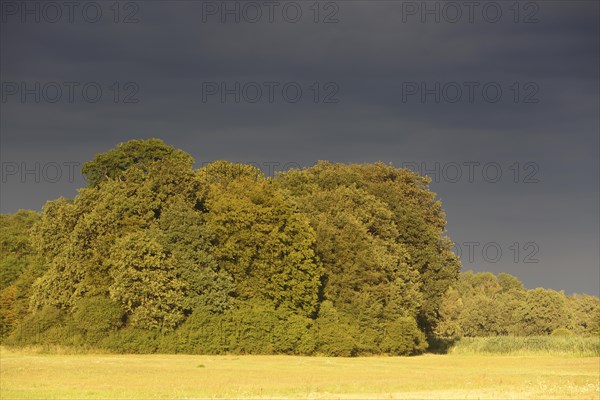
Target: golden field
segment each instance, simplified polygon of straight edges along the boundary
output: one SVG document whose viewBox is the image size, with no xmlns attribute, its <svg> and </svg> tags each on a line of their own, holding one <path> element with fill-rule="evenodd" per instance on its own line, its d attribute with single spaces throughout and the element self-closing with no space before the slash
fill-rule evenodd
<svg viewBox="0 0 600 400">
<path fill-rule="evenodd" d="M 0 352 L 1 370 L 1 399 L 158 399 L 249 398 L 364 399 L 368 398 L 451 399 L 600 399 L 600 359 L 596 357 L 577 357 L 549 355 L 476 355 L 468 354 L 426 355 L 414 357 L 370 357 L 348 358 L 281 356 L 129 355 L 101 354 L 62 354 L 58 351 L 43 353 L 38 350 L 19 350 L 2 347 Z"/>
</svg>

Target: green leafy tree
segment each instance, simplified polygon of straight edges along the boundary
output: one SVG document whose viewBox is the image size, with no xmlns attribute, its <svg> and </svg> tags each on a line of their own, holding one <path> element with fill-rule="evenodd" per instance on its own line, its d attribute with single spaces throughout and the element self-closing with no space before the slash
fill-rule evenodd
<svg viewBox="0 0 600 400">
<path fill-rule="evenodd" d="M 550 335 L 555 329 L 568 327 L 570 319 L 570 311 L 567 306 L 566 296 L 562 293 L 547 289 L 537 288 L 527 292 L 525 302 L 515 315 L 518 321 L 519 333 L 523 335 Z"/>
<path fill-rule="evenodd" d="M 460 263 L 451 250 L 453 244 L 444 236 L 445 218 L 440 203 L 428 189 L 428 180 L 404 169 L 398 169 L 381 163 L 348 165 L 320 162 L 313 167 L 303 170 L 293 170 L 281 175 L 276 183 L 288 191 L 305 214 L 309 216 L 318 236 L 319 254 L 328 273 L 325 291 L 337 306 L 339 302 L 336 286 L 343 291 L 356 291 L 356 283 L 366 279 L 390 275 L 385 269 L 397 269 L 396 277 L 384 279 L 401 287 L 402 296 L 395 296 L 394 304 L 400 303 L 407 314 L 416 313 L 423 328 L 429 332 L 438 320 L 437 311 L 447 289 L 457 278 Z M 363 277 L 356 280 L 356 273 L 351 272 L 353 268 L 366 271 Z M 351 280 L 350 285 L 338 285 L 335 281 L 338 276 L 345 280 Z M 377 260 L 379 264 L 368 262 L 365 267 L 361 265 L 365 259 Z M 347 299 L 353 297 L 352 293 L 340 294 L 341 298 Z M 334 272 L 338 267 L 349 272 L 341 274 Z M 393 284 L 383 284 L 391 289 Z M 332 205 L 341 205 L 336 209 Z"/>
<path fill-rule="evenodd" d="M 316 345 L 316 338 L 312 335 L 312 331 L 314 323 L 313 319 L 293 313 L 279 313 L 279 320 L 273 330 L 273 350 L 277 353 L 303 355 L 310 355 L 314 353 Z"/>
<path fill-rule="evenodd" d="M 200 172 L 206 182 L 216 181 L 211 184 L 203 201 L 208 228 L 214 233 L 213 255 L 220 269 L 226 271 L 234 280 L 236 297 L 244 301 L 251 298 L 270 300 L 278 308 L 286 309 L 309 315 L 315 312 L 317 304 L 321 273 L 321 265 L 315 253 L 316 238 L 306 219 L 300 214 L 295 209 L 268 180 L 258 177 L 242 167 L 228 166 L 233 171 L 241 170 L 249 172 L 229 178 L 231 174 L 223 172 L 225 167 L 221 165 L 215 170 L 228 178 L 211 178 L 208 174 L 216 169 L 210 164 L 205 171 Z"/>
<path fill-rule="evenodd" d="M 382 351 L 394 355 L 415 355 L 424 352 L 428 346 L 424 333 L 419 328 L 414 317 L 401 317 L 386 324 L 385 329 L 386 333 L 382 342 L 381 347 Z"/>
<path fill-rule="evenodd" d="M 175 275 L 174 260 L 166 255 L 158 241 L 152 234 L 141 232 L 129 234 L 118 240 L 112 249 L 110 258 L 108 262 L 113 283 L 109 288 L 111 297 L 121 305 L 127 313 L 131 325 L 139 328 L 168 330 L 172 329 L 183 320 L 182 300 L 184 283 Z"/>
<path fill-rule="evenodd" d="M 34 246 L 45 268 L 45 273 L 32 286 L 31 305 L 36 309 L 48 304 L 70 310 L 81 297 L 106 296 L 113 282 L 108 261 L 116 241 L 127 234 L 154 229 L 163 209 L 178 201 L 186 201 L 194 208 L 197 189 L 195 173 L 192 168 L 193 160 L 189 155 L 153 140 L 145 141 L 133 141 L 99 156 L 87 167 L 94 171 L 110 165 L 109 172 L 98 183 L 82 189 L 73 201 L 61 199 L 45 205 L 41 220 L 33 229 L 33 240 Z"/>
<path fill-rule="evenodd" d="M 516 278 L 516 277 L 506 273 L 499 273 L 497 277 L 497 282 L 501 287 L 503 292 L 508 293 L 524 293 L 525 289 L 523 283 Z"/>
<path fill-rule="evenodd" d="M 28 308 L 32 282 L 41 274 L 41 267 L 35 254 L 35 250 L 30 235 L 34 225 L 40 220 L 40 215 L 35 211 L 21 210 L 13 214 L 0 214 L 0 322 L 0 337 L 5 337 L 18 323 L 25 315 Z"/>
<path fill-rule="evenodd" d="M 269 180 L 254 166 L 218 161 L 194 171 L 192 157 L 156 139 L 131 141 L 98 156 L 83 167 L 90 184 L 72 200 L 60 199 L 47 203 L 41 215 L 24 213 L 4 218 L 10 226 L 0 232 L 2 246 L 11 250 L 2 260 L 0 300 L 3 306 L 0 321 L 5 333 L 20 323 L 44 325 L 43 341 L 93 344 L 117 351 L 148 352 L 324 354 L 342 356 L 385 353 L 400 355 L 418 354 L 426 350 L 425 335 L 468 336 L 551 334 L 566 328 L 581 335 L 598 331 L 596 298 L 567 297 L 555 291 L 527 291 L 516 277 L 506 274 L 458 273 L 460 262 L 452 252 L 452 242 L 445 235 L 445 215 L 435 194 L 429 190 L 427 178 L 384 164 L 337 164 L 321 162 L 311 168 L 289 171 Z M 64 324 L 73 322 L 82 335 L 70 340 Z"/>
<path fill-rule="evenodd" d="M 463 336 L 463 326 L 461 318 L 464 308 L 463 300 L 460 292 L 451 286 L 448 290 L 443 300 L 439 310 L 440 320 L 436 328 L 435 333 L 438 336 L 448 338 L 459 337 Z"/>
<path fill-rule="evenodd" d="M 91 342 L 98 343 L 103 337 L 111 332 L 115 331 L 123 325 L 125 313 L 121 307 L 107 297 L 95 296 L 96 297 L 83 298 L 76 303 L 73 312 L 73 319 L 76 325 Z"/>
<path fill-rule="evenodd" d="M 465 304 L 461 314 L 461 329 L 464 336 L 495 336 L 507 334 L 507 326 L 500 309 L 498 301 L 483 294 L 478 294 L 465 300 Z"/>
<path fill-rule="evenodd" d="M 568 298 L 568 306 L 572 313 L 572 320 L 570 325 L 575 333 L 582 335 L 600 335 L 600 298 L 593 296 L 576 294 L 573 296 Z"/>
<path fill-rule="evenodd" d="M 319 316 L 315 322 L 314 328 L 316 340 L 316 353 L 328 356 L 352 356 L 358 354 L 358 345 L 357 338 L 359 335 L 357 327 L 350 324 L 335 308 L 331 301 L 325 300 L 320 307 Z"/>
<path fill-rule="evenodd" d="M 0 214 L 0 290 L 6 288 L 14 283 L 30 261 L 34 253 L 30 240 L 30 231 L 35 223 L 40 219 L 39 214 L 33 211 L 21 210 L 14 214 Z"/>
<path fill-rule="evenodd" d="M 164 161 L 170 158 L 175 158 L 184 159 L 191 167 L 193 160 L 188 154 L 169 145 L 166 145 L 161 139 L 149 139 L 147 140 L 131 140 L 125 143 L 118 144 L 116 148 L 97 155 L 93 160 L 85 163 L 82 169 L 82 173 L 87 177 L 89 187 L 96 187 L 102 182 L 111 179 L 125 179 L 125 171 L 134 166 L 146 172 L 149 165 Z"/>
<path fill-rule="evenodd" d="M 162 234 L 158 237 L 164 249 L 174 256 L 175 273 L 185 283 L 183 305 L 184 310 L 189 313 L 198 307 L 203 307 L 214 312 L 222 312 L 233 307 L 233 297 L 234 287 L 232 278 L 225 270 L 220 269 L 212 253 L 211 247 L 214 240 L 214 235 L 206 224 L 205 215 L 188 202 L 180 200 L 167 207 L 162 213 L 158 225 Z"/>
<path fill-rule="evenodd" d="M 16 286 L 13 285 L 0 290 L 0 337 L 5 337 L 13 328 L 18 318 L 15 308 L 15 303 L 17 290 Z"/>
</svg>

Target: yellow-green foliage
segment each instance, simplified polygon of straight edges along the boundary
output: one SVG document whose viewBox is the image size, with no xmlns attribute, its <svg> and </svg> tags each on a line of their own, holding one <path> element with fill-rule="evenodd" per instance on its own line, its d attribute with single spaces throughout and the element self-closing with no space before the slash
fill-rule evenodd
<svg viewBox="0 0 600 400">
<path fill-rule="evenodd" d="M 130 141 L 96 157 L 82 168 L 90 183 L 72 200 L 60 199 L 48 202 L 32 228 L 31 241 L 35 258 L 44 267 L 26 284 L 3 292 L 0 300 L 12 310 L 2 315 L 3 331 L 13 332 L 10 344 L 46 343 L 91 346 L 126 352 L 170 352 L 262 354 L 280 353 L 349 356 L 365 354 L 420 354 L 428 346 L 424 336 L 437 324 L 437 309 L 445 291 L 458 275 L 459 261 L 450 250 L 452 244 L 444 235 L 445 217 L 440 203 L 428 188 L 428 180 L 412 172 L 382 164 L 346 165 L 323 162 L 270 179 L 254 166 L 218 161 L 194 171 L 192 156 L 157 139 Z M 20 296 L 29 302 L 29 310 L 13 308 Z M 16 335 L 18 322 L 34 334 Z M 17 229 L 19 236 L 28 237 L 24 229 Z"/>
<path fill-rule="evenodd" d="M 566 296 L 561 292 L 543 289 L 526 290 L 517 279 L 507 274 L 459 274 L 460 263 L 445 232 L 445 216 L 439 200 L 428 188 L 429 179 L 384 163 L 362 164 L 336 164 L 323 161 L 310 168 L 290 171 L 269 179 L 256 167 L 217 160 L 195 171 L 192 156 L 157 139 L 130 141 L 96 157 L 82 168 L 90 183 L 73 198 L 48 201 L 41 214 L 24 212 L 0 218 L 9 227 L 0 231 L 0 242 L 9 255 L 0 265 L 0 332 L 12 345 L 50 344 L 100 348 L 122 352 L 172 352 L 218 354 L 287 354 L 348 356 L 371 355 L 414 355 L 424 353 L 435 334 L 443 338 L 503 335 L 555 335 L 569 331 L 581 336 L 600 332 L 600 300 L 591 296 Z"/>
<path fill-rule="evenodd" d="M 474 273 L 469 271 L 461 274 L 459 280 L 446 292 L 439 310 L 441 318 L 436 330 L 437 335 L 443 337 L 515 336 L 558 335 L 572 334 L 586 336 L 600 335 L 600 298 L 588 295 L 579 295 L 567 296 L 562 292 L 549 289 L 538 288 L 529 290 L 525 289 L 520 281 L 513 276 L 503 273 L 496 276 L 490 272 Z"/>
</svg>

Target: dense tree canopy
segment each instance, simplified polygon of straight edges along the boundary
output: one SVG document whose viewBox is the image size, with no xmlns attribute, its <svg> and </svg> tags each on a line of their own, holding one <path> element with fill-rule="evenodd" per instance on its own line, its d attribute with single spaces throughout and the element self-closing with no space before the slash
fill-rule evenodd
<svg viewBox="0 0 600 400">
<path fill-rule="evenodd" d="M 308 215 L 317 234 L 318 254 L 323 261 L 325 269 L 324 295 L 341 310 L 358 317 L 358 313 L 370 312 L 380 316 L 410 316 L 416 318 L 427 332 L 437 324 L 437 311 L 443 295 L 453 281 L 457 279 L 460 263 L 451 250 L 451 242 L 444 235 L 446 221 L 440 203 L 428 189 L 428 180 L 407 170 L 397 169 L 381 163 L 358 165 L 346 165 L 321 162 L 311 168 L 286 172 L 274 183 L 285 190 L 304 214 Z"/>
<path fill-rule="evenodd" d="M 218 161 L 195 170 L 193 157 L 156 139 L 130 141 L 96 157 L 82 168 L 90 183 L 73 199 L 58 199 L 47 203 L 41 214 L 25 211 L 2 216 L 0 290 L 2 335 L 14 344 L 44 342 L 102 347 L 118 351 L 146 352 L 327 354 L 345 356 L 361 354 L 416 354 L 426 350 L 428 335 L 454 336 L 550 334 L 564 328 L 583 335 L 598 332 L 598 299 L 591 296 L 566 297 L 561 293 L 539 289 L 527 291 L 517 279 L 507 274 L 459 274 L 460 262 L 451 250 L 452 242 L 445 235 L 445 215 L 426 178 L 409 171 L 382 164 L 334 164 L 322 161 L 310 168 L 290 171 L 270 179 L 254 166 Z"/>
</svg>

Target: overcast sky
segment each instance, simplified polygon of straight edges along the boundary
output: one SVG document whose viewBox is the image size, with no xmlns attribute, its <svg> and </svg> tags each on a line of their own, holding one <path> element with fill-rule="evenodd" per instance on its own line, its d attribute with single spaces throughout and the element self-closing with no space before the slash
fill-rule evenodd
<svg viewBox="0 0 600 400">
<path fill-rule="evenodd" d="M 129 139 L 157 137 L 192 154 L 198 165 L 217 159 L 257 163 L 267 174 L 293 166 L 309 166 L 320 160 L 343 162 L 385 162 L 417 169 L 433 178 L 431 188 L 441 197 L 448 220 L 448 233 L 462 257 L 464 270 L 507 272 L 518 276 L 530 289 L 539 286 L 600 295 L 599 130 L 599 2 L 581 1 L 493 2 L 322 1 L 270 2 L 122 1 L 116 9 L 113 1 L 81 2 L 74 6 L 50 2 L 1 0 L 1 148 L 2 170 L 1 210 L 4 214 L 23 208 L 39 210 L 48 199 L 75 196 L 77 188 L 85 185 L 78 168 L 88 159 Z"/>
</svg>

